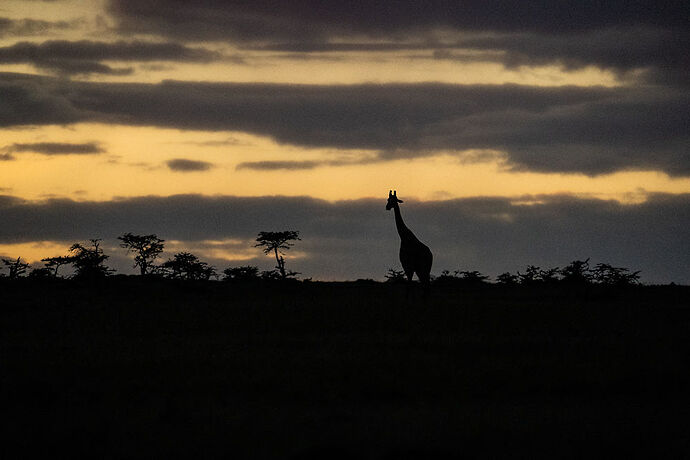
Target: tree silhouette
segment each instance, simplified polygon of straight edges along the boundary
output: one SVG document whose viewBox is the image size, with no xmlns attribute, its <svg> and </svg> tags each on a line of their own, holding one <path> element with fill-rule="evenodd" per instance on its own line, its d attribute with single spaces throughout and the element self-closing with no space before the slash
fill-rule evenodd
<svg viewBox="0 0 690 460">
<path fill-rule="evenodd" d="M 489 276 L 481 274 L 481 273 L 475 270 L 473 271 L 456 271 L 455 275 L 459 277 L 459 279 L 468 284 L 484 284 L 489 278 Z"/>
<path fill-rule="evenodd" d="M 266 270 L 261 272 L 260 274 L 260 278 L 265 281 L 279 281 L 284 279 L 281 274 L 277 269 L 272 269 L 274 270 Z M 290 276 L 297 273 L 293 272 L 289 272 L 288 276 Z"/>
<path fill-rule="evenodd" d="M 547 283 L 555 283 L 560 280 L 559 275 L 561 270 L 557 267 L 548 269 L 539 270 L 538 278 L 540 282 Z"/>
<path fill-rule="evenodd" d="M 106 256 L 100 246 L 101 239 L 90 239 L 92 247 L 86 247 L 78 243 L 73 244 L 69 249 L 70 253 L 71 264 L 74 266 L 76 278 L 84 278 L 89 279 L 102 278 L 110 274 L 113 270 L 107 267 L 104 263 L 109 257 L 107 254 Z"/>
<path fill-rule="evenodd" d="M 580 285 L 585 284 L 589 284 L 592 280 L 592 275 L 589 264 L 589 257 L 585 261 L 577 260 L 573 261 L 564 268 L 560 270 L 563 282 L 571 284 L 576 284 Z"/>
<path fill-rule="evenodd" d="M 73 264 L 73 257 L 69 256 L 59 256 L 57 257 L 53 257 L 41 259 L 42 262 L 44 262 L 46 268 L 53 269 L 53 276 L 56 277 L 58 276 L 58 269 L 63 265 Z"/>
<path fill-rule="evenodd" d="M 120 247 L 127 249 L 127 253 L 133 252 L 136 254 L 134 260 L 134 267 L 139 267 L 142 276 L 150 273 L 149 268 L 153 266 L 153 263 L 163 250 L 165 240 L 158 238 L 156 234 L 144 235 L 135 235 L 129 232 L 117 237 L 121 242 Z"/>
<path fill-rule="evenodd" d="M 533 265 L 529 265 L 526 269 L 525 273 L 520 273 L 518 270 L 517 275 L 519 279 L 521 285 L 526 285 L 533 284 L 539 281 L 540 277 L 540 268 Z"/>
<path fill-rule="evenodd" d="M 225 275 L 223 279 L 226 281 L 246 281 L 259 279 L 259 271 L 258 267 L 254 266 L 242 266 L 238 267 L 230 267 L 223 270 L 224 275 Z"/>
<path fill-rule="evenodd" d="M 640 271 L 629 272 L 629 269 L 620 267 L 614 267 L 608 264 L 601 263 L 596 265 L 593 271 L 593 277 L 595 281 L 603 285 L 616 286 L 621 286 L 639 284 L 639 275 Z"/>
<path fill-rule="evenodd" d="M 163 263 L 161 267 L 168 272 L 168 277 L 175 279 L 194 280 L 207 280 L 216 275 L 215 268 L 205 262 L 201 262 L 198 257 L 188 252 L 181 252 L 176 254 L 170 259 Z"/>
<path fill-rule="evenodd" d="M 21 261 L 20 256 L 16 260 L 3 258 L 2 261 L 5 266 L 9 268 L 9 272 L 8 277 L 11 279 L 16 279 L 24 275 L 30 266 L 30 264 Z"/>
<path fill-rule="evenodd" d="M 441 275 L 435 278 L 433 283 L 444 285 L 463 285 L 467 286 L 471 285 L 473 286 L 485 284 L 489 277 L 475 270 L 473 271 L 466 271 L 456 270 L 452 273 L 448 270 L 442 270 Z"/>
<path fill-rule="evenodd" d="M 300 240 L 298 231 L 282 231 L 278 232 L 260 232 L 256 240 L 258 242 L 253 247 L 262 247 L 265 254 L 274 253 L 277 264 L 276 268 L 279 272 L 283 280 L 290 276 L 298 274 L 297 272 L 286 272 L 285 267 L 285 262 L 282 250 L 288 250 L 295 244 L 290 241 Z"/>
<path fill-rule="evenodd" d="M 403 283 L 406 281 L 404 271 L 400 270 L 396 270 L 393 268 L 389 268 L 385 276 L 386 282 L 391 283 Z"/>
<path fill-rule="evenodd" d="M 496 279 L 498 284 L 507 285 L 514 285 L 518 283 L 518 276 L 509 272 L 505 272 L 499 275 L 498 275 Z"/>
<path fill-rule="evenodd" d="M 28 277 L 35 280 L 44 280 L 54 278 L 53 272 L 50 268 L 44 267 L 35 268 L 29 273 Z"/>
</svg>

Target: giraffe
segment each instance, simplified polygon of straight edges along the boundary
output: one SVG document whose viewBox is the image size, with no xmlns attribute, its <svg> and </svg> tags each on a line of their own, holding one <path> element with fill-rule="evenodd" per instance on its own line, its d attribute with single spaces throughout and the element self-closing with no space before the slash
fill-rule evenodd
<svg viewBox="0 0 690 460">
<path fill-rule="evenodd" d="M 410 283 L 415 272 L 426 289 L 429 285 L 430 281 L 430 274 L 433 258 L 431 251 L 426 245 L 419 241 L 409 228 L 404 224 L 400 211 L 399 204 L 404 202 L 397 198 L 397 191 L 389 191 L 389 195 L 386 207 L 386 211 L 394 210 L 396 226 L 401 242 L 399 255 L 402 266 L 409 283 Z"/>
</svg>

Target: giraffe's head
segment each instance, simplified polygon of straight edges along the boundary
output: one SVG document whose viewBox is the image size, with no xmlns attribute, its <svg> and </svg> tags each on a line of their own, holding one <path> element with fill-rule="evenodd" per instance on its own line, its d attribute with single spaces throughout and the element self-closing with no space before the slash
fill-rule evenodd
<svg viewBox="0 0 690 460">
<path fill-rule="evenodd" d="M 389 189 L 389 195 L 386 207 L 386 210 L 390 210 L 398 204 L 396 203 L 403 203 L 403 201 L 398 199 L 396 193 L 397 195 L 397 191 L 390 191 Z"/>
</svg>

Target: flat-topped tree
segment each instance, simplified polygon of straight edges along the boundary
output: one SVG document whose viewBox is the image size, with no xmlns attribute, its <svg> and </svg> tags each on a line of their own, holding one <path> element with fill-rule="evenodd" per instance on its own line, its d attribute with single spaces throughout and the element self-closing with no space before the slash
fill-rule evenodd
<svg viewBox="0 0 690 460">
<path fill-rule="evenodd" d="M 52 257 L 41 259 L 47 269 L 52 269 L 53 277 L 58 277 L 58 271 L 61 266 L 66 265 L 72 264 L 74 258 L 70 256 L 58 256 L 56 257 Z"/>
<path fill-rule="evenodd" d="M 161 253 L 164 247 L 164 240 L 159 238 L 155 234 L 145 235 L 135 235 L 129 232 L 117 237 L 121 242 L 120 247 L 127 249 L 128 255 L 131 251 L 136 254 L 134 260 L 134 267 L 139 267 L 141 276 L 149 274 L 155 260 Z"/>
<path fill-rule="evenodd" d="M 258 242 L 253 247 L 262 247 L 265 254 L 274 253 L 277 264 L 276 268 L 279 270 L 282 279 L 286 279 L 289 276 L 296 274 L 295 272 L 286 272 L 285 267 L 285 261 L 281 250 L 288 250 L 295 244 L 290 241 L 300 240 L 299 235 L 299 231 L 281 231 L 277 232 L 260 232 L 256 240 Z"/>
</svg>

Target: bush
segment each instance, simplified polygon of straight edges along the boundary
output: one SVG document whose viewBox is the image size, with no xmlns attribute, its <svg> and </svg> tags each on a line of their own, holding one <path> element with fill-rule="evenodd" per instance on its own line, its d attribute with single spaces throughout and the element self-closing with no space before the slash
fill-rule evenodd
<svg viewBox="0 0 690 460">
<path fill-rule="evenodd" d="M 258 267 L 254 266 L 241 266 L 239 267 L 231 267 L 227 268 L 223 271 L 224 275 L 223 281 L 247 281 L 256 280 L 260 279 Z"/>
</svg>

